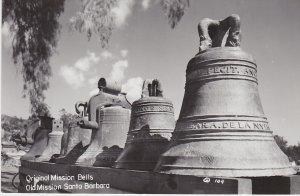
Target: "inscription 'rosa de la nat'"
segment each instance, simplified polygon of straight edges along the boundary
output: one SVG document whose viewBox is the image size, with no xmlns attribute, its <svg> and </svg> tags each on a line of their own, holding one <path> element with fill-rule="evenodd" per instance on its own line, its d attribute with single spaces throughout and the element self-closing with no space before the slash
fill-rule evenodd
<svg viewBox="0 0 300 196">
<path fill-rule="evenodd" d="M 269 131 L 270 129 L 267 122 L 261 122 L 241 121 L 220 121 L 218 122 L 188 122 L 180 123 L 180 121 L 177 125 L 177 128 L 180 128 L 180 130 L 190 129 L 193 130 L 212 129 L 231 129 L 244 130 L 242 129 L 251 130 L 256 130 Z"/>
</svg>

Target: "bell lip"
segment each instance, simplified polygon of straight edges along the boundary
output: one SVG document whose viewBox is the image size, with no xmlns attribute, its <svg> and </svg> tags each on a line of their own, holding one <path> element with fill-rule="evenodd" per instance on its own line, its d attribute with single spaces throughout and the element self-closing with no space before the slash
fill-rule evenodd
<svg viewBox="0 0 300 196">
<path fill-rule="evenodd" d="M 243 61 L 256 65 L 256 62 L 252 55 L 244 51 L 239 47 L 213 47 L 215 48 L 210 48 L 206 50 L 202 51 L 198 53 L 190 60 L 188 64 L 187 69 L 189 69 L 192 65 L 206 62 L 215 61 L 225 60 L 228 61 L 232 60 L 239 61 Z"/>
<path fill-rule="evenodd" d="M 274 168 L 264 169 L 250 170 L 252 169 L 246 170 L 226 170 L 218 169 L 220 170 L 208 169 L 199 168 L 197 169 L 179 169 L 174 168 L 170 170 L 162 171 L 158 170 L 160 169 L 155 167 L 154 172 L 167 174 L 182 175 L 205 177 L 211 177 L 232 178 L 240 177 L 245 178 L 255 178 L 264 177 L 281 176 L 285 176 L 294 175 L 298 172 L 292 167 L 287 167 L 283 168 Z"/>
<path fill-rule="evenodd" d="M 217 144 L 216 140 L 212 140 L 193 142 L 175 142 L 172 138 L 169 147 L 161 156 L 154 171 L 163 173 L 174 174 L 200 175 L 213 176 L 236 177 L 251 177 L 274 176 L 291 175 L 296 173 L 295 169 L 292 166 L 287 157 L 280 149 L 274 140 L 268 141 L 251 140 L 246 142 L 246 140 L 223 140 L 223 142 Z M 190 148 L 187 152 L 180 149 L 186 149 L 187 145 Z M 244 152 L 246 152 L 251 155 L 251 160 Z M 207 155 L 211 155 L 211 159 L 206 159 Z M 203 149 L 199 152 L 196 152 L 195 149 Z M 211 152 L 215 149 L 216 153 Z M 260 150 L 264 150 L 263 154 Z M 178 145 L 181 145 L 179 150 Z"/>
</svg>

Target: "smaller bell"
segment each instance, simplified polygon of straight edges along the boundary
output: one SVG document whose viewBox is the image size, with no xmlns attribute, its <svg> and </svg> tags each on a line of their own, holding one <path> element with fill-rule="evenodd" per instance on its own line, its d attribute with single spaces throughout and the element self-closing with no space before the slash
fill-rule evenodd
<svg viewBox="0 0 300 196">
<path fill-rule="evenodd" d="M 100 120 L 99 126 L 100 124 L 99 130 L 102 135 L 100 140 L 101 150 L 99 154 L 97 155 L 95 163 L 92 165 L 94 166 L 111 167 L 115 161 L 122 151 L 124 147 L 126 140 L 126 135 L 129 129 L 130 117 L 131 110 L 124 108 L 120 106 L 112 106 L 106 108 L 100 109 Z"/>
<path fill-rule="evenodd" d="M 61 147 L 60 156 L 64 156 L 67 152 L 68 136 L 68 128 L 63 128 L 63 134 L 61 142 Z"/>
<path fill-rule="evenodd" d="M 85 152 L 77 159 L 76 164 L 82 165 L 97 166 L 106 166 L 113 163 L 116 158 L 114 152 L 118 151 L 110 152 L 116 148 L 114 148 L 109 151 L 112 155 L 110 158 L 106 151 L 104 154 L 100 155 L 106 148 L 110 148 L 115 145 L 123 148 L 126 138 L 126 134 L 128 130 L 129 126 L 129 122 L 131 105 L 130 104 L 123 93 L 121 93 L 121 86 L 114 82 L 107 82 L 105 78 L 100 78 L 98 83 L 99 93 L 91 97 L 88 103 L 84 102 L 78 102 L 75 107 L 76 107 L 76 113 L 80 112 L 78 108 L 80 106 L 84 106 L 84 110 L 83 114 L 88 114 L 88 120 L 82 120 L 78 122 L 80 127 L 86 129 L 92 129 L 91 143 Z M 102 157 L 106 154 L 106 158 Z"/>
<path fill-rule="evenodd" d="M 132 108 L 130 126 L 124 150 L 115 162 L 114 167 L 118 168 L 134 170 L 146 170 L 150 171 L 153 170 L 159 157 L 165 150 L 168 144 L 175 126 L 175 122 L 172 102 L 162 97 L 162 91 L 160 82 L 157 80 L 146 80 L 143 85 L 142 98 L 133 103 Z"/>
<path fill-rule="evenodd" d="M 61 156 L 55 159 L 56 164 L 57 163 L 66 164 L 74 164 L 78 158 L 79 157 L 83 154 L 89 145 L 90 144 L 92 131 L 91 129 L 82 129 L 78 124 L 77 126 L 77 122 L 81 120 L 83 118 L 78 118 L 75 122 L 71 123 L 68 128 L 67 142 L 61 146 L 66 146 L 65 149 L 66 147 L 64 154 L 61 154 Z"/>
<path fill-rule="evenodd" d="M 61 149 L 61 142 L 63 134 L 63 121 L 57 120 L 53 120 L 52 128 L 52 132 L 49 133 L 48 137 L 49 137 L 47 146 L 41 156 L 36 158 L 35 161 L 49 161 L 54 154 L 59 154 Z"/>
<path fill-rule="evenodd" d="M 42 155 L 42 154 L 46 148 L 48 143 L 48 134 L 51 132 L 52 128 L 52 122 L 53 118 L 45 116 L 39 116 L 40 120 L 40 125 L 36 130 L 33 136 L 34 140 L 33 139 L 33 144 L 28 152 L 19 159 L 22 160 L 33 160 L 37 157 Z"/>
</svg>

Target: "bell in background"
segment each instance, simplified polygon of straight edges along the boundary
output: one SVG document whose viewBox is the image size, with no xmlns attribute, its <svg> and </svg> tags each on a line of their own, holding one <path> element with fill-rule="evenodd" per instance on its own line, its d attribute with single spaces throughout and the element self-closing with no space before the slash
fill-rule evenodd
<svg viewBox="0 0 300 196">
<path fill-rule="evenodd" d="M 63 135 L 61 141 L 61 147 L 60 156 L 64 156 L 67 152 L 68 144 L 68 128 L 64 126 L 63 127 Z"/>
<path fill-rule="evenodd" d="M 52 124 L 53 118 L 46 116 L 39 116 L 40 120 L 39 122 L 39 126 L 35 131 L 33 135 L 33 143 L 29 151 L 24 155 L 19 159 L 21 160 L 33 160 L 37 158 L 35 157 L 41 156 L 48 144 L 48 135 L 52 130 Z M 27 140 L 28 137 L 22 137 L 25 139 L 23 143 L 24 143 L 24 146 L 30 138 Z"/>
<path fill-rule="evenodd" d="M 157 80 L 146 80 L 143 85 L 142 98 L 134 102 L 133 101 L 131 115 L 130 126 L 125 147 L 123 151 L 116 161 L 113 167 L 118 168 L 134 170 L 153 170 L 160 155 L 165 151 L 171 137 L 171 134 L 175 126 L 175 122 L 172 102 L 162 97 L 162 91 L 160 82 Z"/>
<path fill-rule="evenodd" d="M 295 173 L 290 164 L 287 157 L 276 144 L 263 111 L 258 91 L 257 66 L 252 56 L 241 50 L 240 46 L 240 21 L 238 15 L 233 15 L 221 21 L 206 19 L 202 20 L 198 27 L 200 38 L 200 51 L 188 64 L 186 72 L 186 78 L 185 93 L 179 118 L 168 149 L 160 158 L 155 171 L 171 174 L 196 175 L 232 177 L 246 177 L 289 175 Z M 224 48 L 222 39 L 228 30 L 228 36 Z"/>
<path fill-rule="evenodd" d="M 98 132 L 101 133 L 96 141 L 100 142 L 100 147 L 102 151 L 97 155 L 96 160 L 93 166 L 97 166 L 108 167 L 112 166 L 115 161 L 122 151 L 125 145 L 127 133 L 129 129 L 130 117 L 131 110 L 124 108 L 120 106 L 111 106 L 109 107 L 104 107 L 99 110 L 99 128 Z"/>
<path fill-rule="evenodd" d="M 91 137 L 92 131 L 91 129 L 83 129 L 76 123 L 83 119 L 83 117 L 78 117 L 74 122 L 69 125 L 67 132 L 67 136 L 63 136 L 67 138 L 62 138 L 62 148 L 64 148 L 59 157 L 54 160 L 54 162 L 62 164 L 74 164 L 79 157 L 85 152 L 89 145 L 91 141 Z"/>
<path fill-rule="evenodd" d="M 76 108 L 83 106 L 87 108 L 83 113 L 84 115 L 88 114 L 88 120 L 82 120 L 77 123 L 81 128 L 88 129 L 92 129 L 91 143 L 85 152 L 77 159 L 76 164 L 93 166 L 104 166 L 108 167 L 112 165 L 120 153 L 125 144 L 127 131 L 128 133 L 131 104 L 127 100 L 124 93 L 121 93 L 121 86 L 113 82 L 109 82 L 101 77 L 98 83 L 99 93 L 91 97 L 88 104 L 83 102 L 79 102 Z M 77 113 L 78 109 L 76 109 Z"/>
<path fill-rule="evenodd" d="M 42 155 L 36 158 L 35 161 L 49 161 L 54 154 L 59 155 L 61 150 L 61 142 L 63 134 L 63 121 L 57 120 L 53 120 L 52 123 L 52 130 L 48 135 L 48 141 L 47 146 L 43 152 Z"/>
</svg>

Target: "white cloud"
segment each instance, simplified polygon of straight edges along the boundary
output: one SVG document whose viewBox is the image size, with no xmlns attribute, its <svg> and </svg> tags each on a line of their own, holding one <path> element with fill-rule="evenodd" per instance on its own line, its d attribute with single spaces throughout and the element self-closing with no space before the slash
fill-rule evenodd
<svg viewBox="0 0 300 196">
<path fill-rule="evenodd" d="M 66 65 L 63 65 L 60 69 L 60 75 L 63 76 L 63 77 L 67 83 L 71 85 L 75 89 L 81 86 L 85 80 L 83 73 L 79 70 L 74 67 Z"/>
<path fill-rule="evenodd" d="M 88 71 L 92 65 L 97 63 L 98 61 L 99 63 L 100 57 L 96 56 L 94 52 L 87 52 L 87 56 L 81 58 L 76 61 L 74 66 L 80 70 L 83 71 Z"/>
<path fill-rule="evenodd" d="M 6 22 L 5 21 L 2 25 L 2 44 L 5 48 L 9 48 L 13 46 L 12 45 L 13 36 L 9 29 L 9 24 Z"/>
<path fill-rule="evenodd" d="M 144 10 L 147 10 L 149 8 L 150 4 L 150 1 L 152 0 L 142 0 L 142 6 Z"/>
<path fill-rule="evenodd" d="M 65 79 L 65 81 L 75 89 L 80 87 L 84 85 L 85 79 L 85 73 L 90 70 L 91 66 L 99 62 L 100 61 L 100 57 L 95 54 L 94 52 L 90 52 L 88 51 L 86 56 L 80 58 L 75 62 L 73 66 L 71 66 L 65 65 L 61 66 L 59 74 Z M 96 79 L 92 78 L 87 82 L 91 83 Z"/>
<path fill-rule="evenodd" d="M 118 5 L 116 7 L 112 8 L 112 13 L 114 14 L 115 24 L 118 28 L 119 27 L 123 26 L 126 22 L 127 17 L 131 14 L 133 5 L 134 5 L 134 0 L 120 0 L 116 2 L 118 2 Z"/>
<path fill-rule="evenodd" d="M 112 53 L 109 52 L 109 51 L 103 50 L 105 51 L 101 52 L 100 56 L 101 54 L 101 58 L 102 57 L 105 59 L 109 59 L 113 57 Z"/>
<path fill-rule="evenodd" d="M 103 58 L 113 58 L 113 54 L 107 51 L 103 51 L 98 57 L 94 52 L 88 52 L 86 56 L 79 59 L 75 62 L 73 66 L 63 65 L 60 69 L 60 70 L 59 74 L 64 78 L 66 82 L 76 89 L 77 88 L 88 84 L 93 88 L 97 87 L 97 83 L 99 79 L 99 77 L 95 75 L 93 76 L 95 77 L 86 77 L 91 75 L 90 67 L 98 62 Z M 125 70 L 127 69 L 128 65 L 128 60 L 124 59 L 124 60 L 120 60 L 116 62 L 112 65 L 111 71 L 108 77 L 107 76 L 107 80 L 114 82 L 120 82 L 124 79 L 125 75 Z M 126 50 L 121 50 L 121 55 L 125 58 L 127 55 L 128 51 Z M 90 93 L 94 93 L 97 91 L 93 91 Z"/>
<path fill-rule="evenodd" d="M 10 34 L 9 28 L 9 24 L 6 22 L 4 22 L 2 26 L 2 35 L 5 36 L 9 36 Z"/>
<path fill-rule="evenodd" d="M 128 61 L 126 60 L 121 60 L 119 61 L 118 61 L 112 65 L 112 70 L 108 79 L 109 80 L 115 82 L 119 82 L 123 80 L 124 78 L 124 73 L 126 69 L 128 66 Z"/>
<path fill-rule="evenodd" d="M 122 92 L 123 92 L 127 93 L 126 97 L 131 103 L 136 100 L 140 98 L 141 98 L 142 88 L 143 83 L 143 79 L 140 77 L 134 77 L 136 78 L 132 78 L 128 79 L 126 83 L 122 85 Z"/>
<path fill-rule="evenodd" d="M 121 55 L 123 58 L 127 57 L 128 53 L 128 50 L 124 50 L 126 49 L 122 50 L 121 51 Z"/>
<path fill-rule="evenodd" d="M 90 91 L 89 95 L 91 96 L 96 95 L 99 91 L 99 89 L 97 88 L 95 89 L 94 89 L 91 91 Z"/>
<path fill-rule="evenodd" d="M 91 86 L 95 85 L 98 81 L 100 78 L 97 76 L 90 78 L 88 81 Z"/>
</svg>

